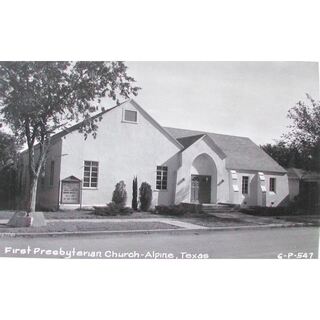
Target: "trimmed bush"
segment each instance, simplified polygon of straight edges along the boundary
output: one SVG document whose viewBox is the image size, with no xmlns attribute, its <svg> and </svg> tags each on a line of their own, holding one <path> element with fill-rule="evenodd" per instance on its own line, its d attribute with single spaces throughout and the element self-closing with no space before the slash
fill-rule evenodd
<svg viewBox="0 0 320 320">
<path fill-rule="evenodd" d="M 106 205 L 108 206 L 102 207 L 94 207 L 94 212 L 96 215 L 109 216 L 115 216 L 118 214 L 120 214 L 120 210 L 119 206 L 114 203 L 115 202 L 111 202 Z"/>
<path fill-rule="evenodd" d="M 120 211 L 120 215 L 130 215 L 132 214 L 134 210 L 132 208 L 128 207 L 123 207 L 125 208 L 121 208 Z"/>
<path fill-rule="evenodd" d="M 137 210 L 138 208 L 138 183 L 136 175 L 133 180 L 132 189 L 132 208 L 133 210 Z"/>
<path fill-rule="evenodd" d="M 149 207 L 150 208 L 152 200 L 152 190 L 150 184 L 146 183 L 148 182 L 143 182 L 140 187 L 139 189 L 139 193 L 140 197 L 139 196 L 140 204 L 140 209 L 143 211 L 148 211 Z"/>
<path fill-rule="evenodd" d="M 114 202 L 110 202 L 104 207 L 94 207 L 94 214 L 104 216 L 108 216 L 125 215 L 129 215 L 133 213 L 133 210 L 129 207 L 121 207 L 115 203 Z"/>
<path fill-rule="evenodd" d="M 121 208 L 125 207 L 127 199 L 126 185 L 125 185 L 124 181 L 120 181 L 120 182 L 116 184 L 115 189 L 113 193 L 112 202 L 113 202 L 118 206 Z"/>
<path fill-rule="evenodd" d="M 155 207 L 155 213 L 157 214 L 164 215 L 168 215 L 181 216 L 188 212 L 180 205 L 174 205 L 168 206 L 164 205 L 160 205 Z"/>
</svg>

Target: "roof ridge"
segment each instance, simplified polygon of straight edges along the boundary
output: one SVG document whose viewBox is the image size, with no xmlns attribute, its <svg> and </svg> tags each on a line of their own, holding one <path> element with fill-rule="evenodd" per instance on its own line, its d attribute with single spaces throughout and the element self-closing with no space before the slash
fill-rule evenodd
<svg viewBox="0 0 320 320">
<path fill-rule="evenodd" d="M 240 136 L 228 134 L 218 133 L 206 131 L 201 130 L 189 129 L 173 127 L 168 127 L 164 126 L 165 129 L 173 129 L 177 130 L 192 131 L 201 132 L 201 134 L 212 134 L 216 135 L 232 137 L 243 138 L 251 140 L 249 137 L 244 136 Z M 197 134 L 195 134 L 190 135 L 193 136 Z"/>
<path fill-rule="evenodd" d="M 190 138 L 190 143 L 192 139 L 191 137 L 201 134 L 205 135 L 218 147 L 219 147 L 226 156 L 226 167 L 230 169 L 235 169 L 254 170 L 270 172 L 277 172 L 286 173 L 286 170 L 263 150 L 253 141 L 248 137 L 235 136 L 233 135 L 219 134 L 202 131 L 170 127 L 165 127 L 176 139 L 181 138 Z"/>
</svg>

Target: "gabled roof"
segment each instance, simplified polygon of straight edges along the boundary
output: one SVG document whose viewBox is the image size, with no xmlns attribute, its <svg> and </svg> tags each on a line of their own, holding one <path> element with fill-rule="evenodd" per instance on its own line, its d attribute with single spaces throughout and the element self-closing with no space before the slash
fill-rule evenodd
<svg viewBox="0 0 320 320">
<path fill-rule="evenodd" d="M 184 150 L 188 148 L 196 142 L 200 140 L 206 140 L 209 144 L 221 158 L 222 159 L 226 158 L 226 154 L 223 151 L 211 138 L 208 134 L 199 134 L 201 135 L 190 136 L 176 139 L 184 146 Z"/>
<path fill-rule="evenodd" d="M 205 139 L 209 138 L 209 142 L 219 151 L 220 155 L 224 158 L 226 157 L 226 165 L 228 169 L 242 170 L 265 171 L 281 173 L 286 173 L 286 170 L 282 167 L 259 147 L 248 138 L 228 135 L 218 134 L 192 130 L 166 127 L 163 127 L 155 120 L 136 102 L 132 99 L 124 101 L 120 104 L 99 113 L 90 118 L 92 120 L 100 117 L 114 109 L 124 104 L 129 102 L 151 123 L 165 136 L 181 150 L 186 149 L 200 139 Z M 58 139 L 80 128 L 83 122 L 80 122 L 52 136 L 52 139 Z"/>
<path fill-rule="evenodd" d="M 182 138 L 185 141 L 192 141 L 192 136 L 197 136 L 205 134 L 209 136 L 213 141 L 223 152 L 226 156 L 226 165 L 228 169 L 243 170 L 264 171 L 282 173 L 286 173 L 286 170 L 282 167 L 258 146 L 248 138 L 229 135 L 218 134 L 201 131 L 164 127 L 172 136 L 181 141 Z"/>
<path fill-rule="evenodd" d="M 179 144 L 182 144 L 185 150 L 187 148 L 191 145 L 198 140 L 204 136 L 204 134 L 200 134 L 198 135 L 190 136 L 179 138 L 176 139 L 181 143 Z"/>
<path fill-rule="evenodd" d="M 130 103 L 150 122 L 164 135 L 174 144 L 181 150 L 184 147 L 178 141 L 155 120 L 135 101 L 133 99 L 129 99 L 111 108 L 105 110 L 97 114 L 90 118 L 90 120 L 93 120 L 100 117 L 114 109 L 123 105 L 126 103 Z M 79 129 L 83 123 L 83 121 L 82 121 L 52 136 L 52 140 L 54 139 L 58 139 L 74 131 Z"/>
</svg>

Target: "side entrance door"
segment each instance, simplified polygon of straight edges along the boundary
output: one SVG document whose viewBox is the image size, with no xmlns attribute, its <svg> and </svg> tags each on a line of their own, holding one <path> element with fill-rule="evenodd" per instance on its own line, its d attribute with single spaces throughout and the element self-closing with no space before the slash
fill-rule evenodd
<svg viewBox="0 0 320 320">
<path fill-rule="evenodd" d="M 200 203 L 210 203 L 211 201 L 211 176 L 197 175 L 192 175 L 191 178 L 191 202 Z"/>
</svg>

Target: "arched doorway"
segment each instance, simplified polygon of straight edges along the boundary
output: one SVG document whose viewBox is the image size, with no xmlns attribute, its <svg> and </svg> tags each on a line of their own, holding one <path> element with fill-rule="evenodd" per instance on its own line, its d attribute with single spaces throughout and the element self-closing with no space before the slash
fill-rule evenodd
<svg viewBox="0 0 320 320">
<path fill-rule="evenodd" d="M 191 202 L 198 203 L 216 203 L 217 199 L 217 169 L 213 159 L 207 154 L 203 153 L 196 157 L 193 161 L 191 169 L 191 194 L 190 198 Z"/>
</svg>

